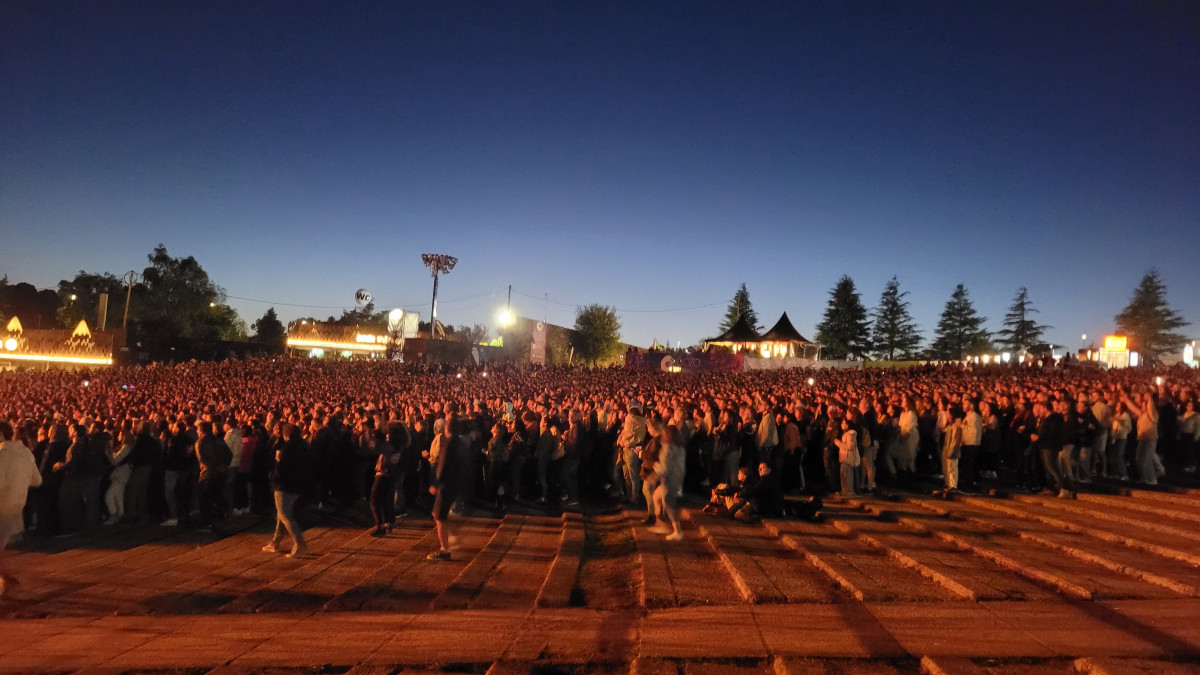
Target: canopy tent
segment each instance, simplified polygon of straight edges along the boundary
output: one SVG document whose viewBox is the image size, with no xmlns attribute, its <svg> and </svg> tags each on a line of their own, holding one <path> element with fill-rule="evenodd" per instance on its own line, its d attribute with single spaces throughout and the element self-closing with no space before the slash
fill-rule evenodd
<svg viewBox="0 0 1200 675">
<path fill-rule="evenodd" d="M 798 358 L 817 360 L 819 353 L 819 346 L 803 337 L 793 326 L 785 312 L 771 329 L 760 336 L 742 316 L 731 328 L 718 337 L 705 341 L 705 349 L 715 346 L 727 348 L 736 353 L 744 351 L 756 357 L 783 359 Z"/>
<path fill-rule="evenodd" d="M 705 350 L 715 346 L 727 348 L 736 353 L 745 350 L 756 350 L 760 342 L 760 337 L 756 330 L 750 326 L 745 316 L 741 316 L 730 329 L 718 337 L 705 341 Z"/>
<path fill-rule="evenodd" d="M 803 337 L 794 327 L 785 311 L 774 326 L 761 336 L 759 348 L 760 353 L 769 358 L 803 358 L 817 360 L 819 352 L 819 346 Z"/>
</svg>

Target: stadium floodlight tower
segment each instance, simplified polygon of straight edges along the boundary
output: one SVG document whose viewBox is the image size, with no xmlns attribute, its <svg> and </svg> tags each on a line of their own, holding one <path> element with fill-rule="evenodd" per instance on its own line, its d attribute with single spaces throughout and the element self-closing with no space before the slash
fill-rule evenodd
<svg viewBox="0 0 1200 675">
<path fill-rule="evenodd" d="M 423 263 L 430 269 L 433 277 L 433 294 L 430 319 L 430 339 L 433 339 L 435 335 L 436 315 L 436 300 L 439 275 L 443 273 L 448 273 L 453 269 L 457 262 L 457 258 L 443 254 L 422 254 Z"/>
</svg>

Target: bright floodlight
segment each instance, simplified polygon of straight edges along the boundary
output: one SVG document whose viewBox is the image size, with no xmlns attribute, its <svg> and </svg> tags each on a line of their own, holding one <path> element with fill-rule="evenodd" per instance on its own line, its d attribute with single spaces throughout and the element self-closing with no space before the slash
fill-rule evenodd
<svg viewBox="0 0 1200 675">
<path fill-rule="evenodd" d="M 5 348 L 9 351 L 15 351 L 18 345 L 17 339 L 13 338 L 8 338 L 4 343 Z"/>
<path fill-rule="evenodd" d="M 506 326 L 512 323 L 513 317 L 509 310 L 505 309 L 506 310 L 502 310 L 498 317 L 501 324 L 502 325 Z"/>
</svg>

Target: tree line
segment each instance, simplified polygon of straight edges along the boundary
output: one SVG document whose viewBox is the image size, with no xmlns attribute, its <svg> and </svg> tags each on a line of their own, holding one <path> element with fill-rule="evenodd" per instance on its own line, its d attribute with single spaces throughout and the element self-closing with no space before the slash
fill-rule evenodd
<svg viewBox="0 0 1200 675">
<path fill-rule="evenodd" d="M 73 278 L 61 280 L 55 289 L 39 289 L 27 282 L 10 283 L 7 277 L 0 278 L 0 319 L 6 322 L 12 316 L 20 317 L 25 329 L 72 328 L 84 319 L 94 329 L 100 327 L 101 296 L 108 296 L 103 324 L 107 330 L 126 329 L 129 348 L 147 354 L 153 360 L 175 359 L 204 354 L 219 355 L 214 346 L 242 342 L 262 353 L 278 353 L 284 351 L 287 330 L 272 307 L 248 327 L 228 302 L 226 291 L 215 283 L 194 256 L 173 257 L 161 243 L 147 257 L 147 266 L 141 271 L 120 276 L 107 272 L 99 273 L 80 270 Z M 330 323 L 386 331 L 388 313 L 370 306 L 343 310 L 341 317 L 329 316 Z M 488 340 L 488 329 L 479 323 L 472 326 L 445 326 L 447 335 L 477 343 Z"/>
<path fill-rule="evenodd" d="M 1018 289 L 1003 319 L 1002 328 L 993 333 L 984 326 L 988 319 L 977 312 L 963 283 L 957 285 L 942 311 L 931 342 L 923 348 L 924 338 L 909 310 L 908 291 L 902 291 L 895 275 L 886 283 L 877 306 L 870 311 L 866 308 L 852 278 L 844 274 L 832 288 L 815 337 L 824 359 L 935 360 L 963 360 L 969 356 L 1007 351 L 1015 353 L 1032 351 L 1043 343 L 1044 335 L 1051 326 L 1040 323 L 1026 287 Z M 1151 270 L 1142 279 L 1128 305 L 1114 318 L 1118 331 L 1130 338 L 1130 349 L 1138 351 L 1149 363 L 1181 350 L 1188 339 L 1177 331 L 1190 324 L 1167 305 L 1165 285 L 1156 270 Z M 744 317 L 755 331 L 762 331 L 743 282 L 736 292 L 718 329 L 722 334 Z"/>
</svg>

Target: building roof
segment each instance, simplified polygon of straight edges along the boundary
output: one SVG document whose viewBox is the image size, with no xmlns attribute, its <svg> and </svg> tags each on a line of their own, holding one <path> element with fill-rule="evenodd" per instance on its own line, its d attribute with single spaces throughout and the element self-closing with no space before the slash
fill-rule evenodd
<svg viewBox="0 0 1200 675">
<path fill-rule="evenodd" d="M 731 343 L 754 342 L 760 341 L 760 335 L 749 324 L 743 314 L 731 328 L 721 335 L 706 341 L 712 343 Z"/>
<path fill-rule="evenodd" d="M 761 340 L 781 342 L 792 341 L 810 344 L 814 344 L 799 334 L 790 321 L 785 311 L 780 318 L 772 328 L 762 335 Z"/>
</svg>

